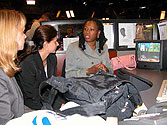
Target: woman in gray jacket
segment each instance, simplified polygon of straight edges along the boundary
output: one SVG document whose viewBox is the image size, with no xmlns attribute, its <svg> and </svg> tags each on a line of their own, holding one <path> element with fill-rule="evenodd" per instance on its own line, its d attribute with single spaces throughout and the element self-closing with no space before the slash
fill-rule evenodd
<svg viewBox="0 0 167 125">
<path fill-rule="evenodd" d="M 98 20 L 94 18 L 89 18 L 91 19 L 86 20 L 84 24 L 83 30 L 80 36 L 79 37 L 79 41 L 75 42 L 70 44 L 66 52 L 66 76 L 67 78 L 72 77 L 83 77 L 92 76 L 92 75 L 97 73 L 100 70 L 104 70 L 105 72 L 109 72 L 113 73 L 112 67 L 111 66 L 108 52 L 108 48 L 106 44 L 105 44 L 107 40 L 104 35 L 104 28 L 102 23 Z"/>
<path fill-rule="evenodd" d="M 22 93 L 14 77 L 14 74 L 19 70 L 20 70 L 15 63 L 15 61 L 17 58 L 17 51 L 23 49 L 26 36 L 24 33 L 25 26 L 26 22 L 26 20 L 25 16 L 21 13 L 17 11 L 13 10 L 0 10 L 0 125 L 4 125 L 5 124 L 10 120 L 14 118 L 20 117 L 24 112 L 24 108 L 23 97 Z"/>
</svg>

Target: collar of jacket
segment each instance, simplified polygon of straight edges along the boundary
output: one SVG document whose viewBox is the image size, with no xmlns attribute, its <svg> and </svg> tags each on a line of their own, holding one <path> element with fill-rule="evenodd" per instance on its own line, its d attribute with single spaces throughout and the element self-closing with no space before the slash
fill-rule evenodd
<svg viewBox="0 0 167 125">
<path fill-rule="evenodd" d="M 104 52 L 105 47 L 102 51 L 101 49 L 101 53 L 98 52 L 99 47 L 99 43 L 100 42 L 96 41 L 96 48 L 97 49 L 93 50 L 91 48 L 87 43 L 86 41 L 85 44 L 86 49 L 84 51 L 87 55 L 95 57 L 102 55 Z"/>
</svg>

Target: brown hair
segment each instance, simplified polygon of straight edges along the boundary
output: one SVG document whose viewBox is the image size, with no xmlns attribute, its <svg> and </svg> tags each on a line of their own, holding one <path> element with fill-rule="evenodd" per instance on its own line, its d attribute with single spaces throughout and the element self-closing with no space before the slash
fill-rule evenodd
<svg viewBox="0 0 167 125">
<path fill-rule="evenodd" d="M 36 47 L 35 50 L 38 50 L 43 48 L 43 44 L 46 40 L 48 43 L 53 40 L 53 37 L 54 39 L 57 35 L 57 32 L 55 28 L 53 26 L 49 25 L 43 25 L 39 26 L 36 30 L 32 39 L 32 42 L 33 40 Z"/>
<path fill-rule="evenodd" d="M 19 62 L 21 62 L 25 58 L 32 53 L 37 51 L 43 48 L 43 45 L 46 40 L 49 44 L 57 35 L 57 32 L 55 28 L 53 26 L 49 25 L 42 25 L 40 26 L 36 29 L 32 39 L 33 43 L 35 44 L 31 46 L 27 45 L 25 48 L 24 52 L 20 55 L 19 56 Z"/>
</svg>

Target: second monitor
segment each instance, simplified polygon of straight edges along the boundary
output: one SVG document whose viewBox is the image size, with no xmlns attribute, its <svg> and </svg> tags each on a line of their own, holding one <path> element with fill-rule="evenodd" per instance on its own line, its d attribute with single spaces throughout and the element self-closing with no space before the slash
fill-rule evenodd
<svg viewBox="0 0 167 125">
<path fill-rule="evenodd" d="M 167 56 L 164 55 L 167 53 L 167 47 L 166 49 L 167 44 L 167 40 L 149 40 L 147 41 L 136 41 L 136 55 L 137 67 L 140 68 L 148 69 L 159 70 L 167 70 Z"/>
</svg>

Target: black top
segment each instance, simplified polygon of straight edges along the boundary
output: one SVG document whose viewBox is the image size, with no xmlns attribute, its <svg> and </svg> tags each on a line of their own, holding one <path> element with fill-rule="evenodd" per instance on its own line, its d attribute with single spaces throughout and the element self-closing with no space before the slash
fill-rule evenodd
<svg viewBox="0 0 167 125">
<path fill-rule="evenodd" d="M 26 57 L 20 64 L 22 71 L 17 74 L 16 77 L 17 81 L 19 84 L 21 89 L 22 89 L 24 97 L 25 105 L 31 108 L 32 109 L 41 109 L 42 105 L 40 101 L 39 92 L 39 87 L 40 83 L 46 80 L 52 76 L 52 75 L 56 76 L 57 68 L 57 58 L 55 54 L 50 54 L 47 58 L 47 77 L 45 71 L 44 72 L 43 62 L 39 54 L 39 52 L 35 52 Z"/>
</svg>

